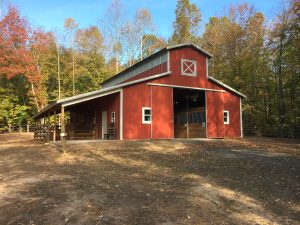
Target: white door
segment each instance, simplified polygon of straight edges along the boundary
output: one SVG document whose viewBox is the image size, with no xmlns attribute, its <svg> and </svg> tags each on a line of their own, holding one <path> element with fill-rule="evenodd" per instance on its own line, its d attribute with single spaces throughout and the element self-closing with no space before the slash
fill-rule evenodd
<svg viewBox="0 0 300 225">
<path fill-rule="evenodd" d="M 108 133 L 107 132 L 107 111 L 102 111 L 102 139 L 104 139 L 104 134 Z"/>
</svg>

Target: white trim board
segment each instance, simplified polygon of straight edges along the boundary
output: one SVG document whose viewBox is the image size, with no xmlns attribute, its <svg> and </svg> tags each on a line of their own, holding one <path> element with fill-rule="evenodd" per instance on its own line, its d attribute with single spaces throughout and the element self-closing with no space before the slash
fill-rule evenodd
<svg viewBox="0 0 300 225">
<path fill-rule="evenodd" d="M 225 91 L 223 90 L 212 89 L 204 88 L 191 87 L 187 86 L 171 85 L 165 84 L 153 83 L 149 83 L 146 85 L 155 86 L 169 87 L 176 88 L 189 89 L 196 90 L 211 91 L 217 92 L 221 92 L 225 93 Z"/>
<path fill-rule="evenodd" d="M 123 140 L 123 98 L 124 100 L 123 95 L 123 89 L 121 89 L 120 92 L 120 99 L 119 97 L 120 101 L 120 129 L 119 127 L 120 131 L 119 131 L 120 133 L 120 140 Z"/>
<path fill-rule="evenodd" d="M 208 76 L 208 79 L 211 80 L 227 89 L 244 98 L 245 98 L 247 97 L 243 94 L 234 89 L 218 80 L 210 76 Z"/>
<path fill-rule="evenodd" d="M 243 138 L 243 122 L 242 113 L 243 115 L 242 108 L 242 100 L 240 97 L 240 124 L 241 138 Z"/>
<path fill-rule="evenodd" d="M 101 93 L 103 92 L 101 92 L 97 94 L 92 96 L 88 96 L 84 98 L 76 99 L 72 101 L 64 103 L 62 103 L 63 108 L 64 107 L 76 104 L 87 101 L 101 97 L 105 96 L 119 92 L 120 92 L 121 89 L 117 89 L 115 90 L 108 91 L 106 92 Z"/>
</svg>

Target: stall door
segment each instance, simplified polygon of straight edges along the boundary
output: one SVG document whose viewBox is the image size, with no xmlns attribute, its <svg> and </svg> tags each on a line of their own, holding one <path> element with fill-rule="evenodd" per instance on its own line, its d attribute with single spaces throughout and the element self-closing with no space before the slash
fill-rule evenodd
<svg viewBox="0 0 300 225">
<path fill-rule="evenodd" d="M 210 138 L 223 138 L 224 136 L 224 120 L 223 116 L 224 110 L 223 93 L 221 92 L 206 91 L 206 103 L 207 123 L 207 137 Z"/>
<path fill-rule="evenodd" d="M 104 139 L 104 134 L 108 133 L 107 132 L 107 111 L 102 111 L 102 121 L 101 119 L 102 123 L 102 139 Z"/>
</svg>

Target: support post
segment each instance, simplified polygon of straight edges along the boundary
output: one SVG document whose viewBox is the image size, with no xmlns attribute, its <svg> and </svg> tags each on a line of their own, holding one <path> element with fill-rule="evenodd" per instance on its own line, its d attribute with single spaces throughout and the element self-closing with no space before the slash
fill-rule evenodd
<svg viewBox="0 0 300 225">
<path fill-rule="evenodd" d="M 61 129 L 60 138 L 63 149 L 63 152 L 65 152 L 66 142 L 65 124 L 65 111 L 64 106 L 61 106 Z"/>
<path fill-rule="evenodd" d="M 56 119 L 57 115 L 56 114 L 56 109 L 54 112 L 54 120 L 53 133 L 53 142 L 57 141 L 56 140 Z"/>
<path fill-rule="evenodd" d="M 48 132 L 50 129 L 50 124 L 51 126 L 50 119 L 50 112 L 48 112 L 47 126 Z"/>
<path fill-rule="evenodd" d="M 50 141 L 50 128 L 51 124 L 50 117 L 50 111 L 48 112 L 47 127 L 47 131 L 46 135 L 47 135 L 46 141 Z"/>
<path fill-rule="evenodd" d="M 186 99 L 186 110 L 187 124 L 186 123 L 187 127 L 187 138 L 189 138 L 189 98 L 188 100 L 189 96 L 187 94 Z"/>
</svg>

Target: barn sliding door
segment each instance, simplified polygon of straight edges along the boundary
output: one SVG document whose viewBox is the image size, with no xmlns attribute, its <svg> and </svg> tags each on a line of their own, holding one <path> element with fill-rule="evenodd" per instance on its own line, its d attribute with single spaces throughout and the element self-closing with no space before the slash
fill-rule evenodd
<svg viewBox="0 0 300 225">
<path fill-rule="evenodd" d="M 224 103 L 223 99 L 224 97 L 222 92 L 208 91 L 206 91 L 206 106 L 207 126 L 207 137 L 210 138 L 223 138 L 224 136 L 224 120 L 223 116 L 224 107 Z"/>
</svg>

